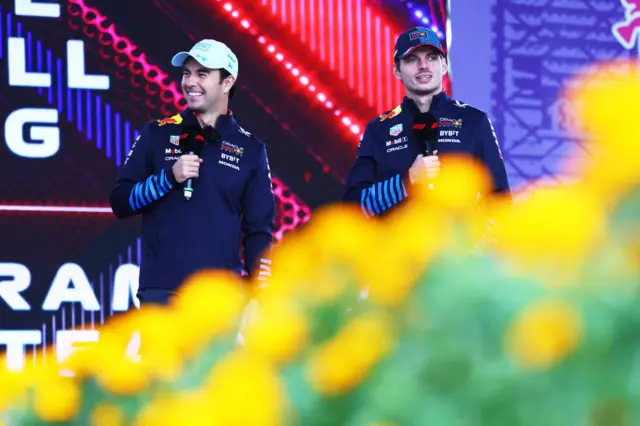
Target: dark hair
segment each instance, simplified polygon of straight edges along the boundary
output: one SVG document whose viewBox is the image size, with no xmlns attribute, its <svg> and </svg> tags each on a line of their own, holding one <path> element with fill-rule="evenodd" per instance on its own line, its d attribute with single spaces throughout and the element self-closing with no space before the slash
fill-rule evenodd
<svg viewBox="0 0 640 426">
<path fill-rule="evenodd" d="M 228 70 L 224 69 L 220 69 L 220 79 L 219 83 L 222 84 L 223 81 L 230 76 L 231 76 L 231 74 Z M 229 95 L 229 99 L 233 98 L 234 94 L 236 88 L 234 83 L 234 85 L 230 90 Z"/>
</svg>

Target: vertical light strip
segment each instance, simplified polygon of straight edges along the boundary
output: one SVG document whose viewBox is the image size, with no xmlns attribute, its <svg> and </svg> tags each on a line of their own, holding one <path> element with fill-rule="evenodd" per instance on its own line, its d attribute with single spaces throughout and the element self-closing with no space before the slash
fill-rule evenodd
<svg viewBox="0 0 640 426">
<path fill-rule="evenodd" d="M 346 79 L 345 56 L 345 36 L 344 13 L 344 0 L 338 0 L 337 10 L 338 14 L 338 25 L 337 30 L 339 31 L 338 40 L 338 49 L 339 61 L 340 79 Z"/>
<path fill-rule="evenodd" d="M 319 28 L 320 32 L 319 36 L 321 60 L 324 61 L 326 60 L 326 49 L 325 26 L 325 9 L 324 4 L 326 0 L 319 0 L 319 9 L 318 7 L 319 15 Z"/>
<path fill-rule="evenodd" d="M 307 31 L 306 10 L 306 1 L 308 0 L 301 0 L 300 7 L 300 16 L 301 34 L 301 38 L 303 43 L 306 43 L 307 39 Z"/>
<path fill-rule="evenodd" d="M 356 40 L 358 40 L 357 46 L 358 50 L 356 54 L 358 63 L 357 69 L 358 81 L 358 95 L 360 98 L 364 98 L 364 76 L 367 75 L 363 65 L 364 61 L 363 41 L 366 40 L 363 33 L 362 12 L 362 0 L 356 0 Z"/>
<path fill-rule="evenodd" d="M 328 0 L 328 22 L 329 42 L 330 68 L 334 71 L 336 67 L 335 58 L 335 36 L 336 30 L 334 22 L 334 0 Z"/>
<path fill-rule="evenodd" d="M 286 25 L 287 21 L 287 15 L 286 0 L 281 0 L 280 6 L 281 12 L 281 21 L 283 25 Z"/>
<path fill-rule="evenodd" d="M 311 50 L 315 52 L 317 48 L 316 43 L 316 28 L 315 9 L 316 11 L 315 4 L 315 0 L 310 0 L 309 16 L 310 30 L 311 46 Z"/>
<path fill-rule="evenodd" d="M 291 25 L 293 34 L 297 33 L 297 20 L 296 5 L 296 1 L 299 1 L 297 0 L 288 0 L 290 1 L 290 5 Z M 305 0 L 299 0 L 302 2 Z"/>
<path fill-rule="evenodd" d="M 394 78 L 392 65 L 387 58 L 393 58 L 393 53 L 391 45 L 391 38 L 390 27 L 387 25 L 385 25 L 384 38 L 384 57 L 383 62 L 385 65 L 385 92 L 385 104 L 383 109 L 392 109 L 395 101 L 393 94 Z"/>
<path fill-rule="evenodd" d="M 348 53 L 347 51 L 349 66 L 349 73 L 348 80 L 350 89 L 355 89 L 355 71 L 356 65 L 355 63 L 356 59 L 354 53 L 353 45 L 356 38 L 353 29 L 353 0 L 347 0 L 347 33 Z"/>
<path fill-rule="evenodd" d="M 383 82 L 382 80 L 384 75 L 385 75 L 382 69 L 382 48 L 381 21 L 379 16 L 375 16 L 375 29 L 376 33 L 375 37 L 376 43 L 376 74 L 377 82 L 376 86 L 377 90 L 377 97 L 376 101 L 378 110 L 382 111 L 384 108 L 382 98 Z"/>
<path fill-rule="evenodd" d="M 271 0 L 271 9 L 272 15 L 276 15 L 277 13 L 277 0 Z"/>
<path fill-rule="evenodd" d="M 373 93 L 373 76 L 372 47 L 372 40 L 373 38 L 371 20 L 371 13 L 370 8 L 367 7 L 365 11 L 366 14 L 365 21 L 366 32 L 364 38 L 367 42 L 367 48 L 365 52 L 367 56 L 367 69 L 363 75 L 366 76 L 367 82 L 367 100 L 370 106 L 374 106 Z"/>
</svg>

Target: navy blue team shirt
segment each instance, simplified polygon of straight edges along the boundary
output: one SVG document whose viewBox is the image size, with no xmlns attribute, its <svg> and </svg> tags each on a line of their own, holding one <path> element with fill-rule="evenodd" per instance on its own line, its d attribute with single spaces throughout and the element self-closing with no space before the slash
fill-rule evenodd
<svg viewBox="0 0 640 426">
<path fill-rule="evenodd" d="M 182 153 L 179 140 L 182 126 L 199 123 L 192 111 L 188 109 L 172 117 L 147 123 L 136 140 L 118 176 L 110 195 L 110 204 L 115 215 L 118 219 L 142 214 L 142 253 L 139 288 L 177 290 L 190 274 L 202 269 L 227 269 L 241 274 L 243 267 L 240 255 L 241 243 L 244 250 L 245 267 L 250 276 L 263 280 L 270 274 L 270 252 L 275 211 L 275 204 L 265 144 L 238 125 L 231 111 L 218 117 L 215 128 L 220 137 L 208 136 L 202 151 L 199 177 L 195 179 L 193 197 L 188 201 L 183 197 L 182 185 L 177 183 L 172 172 L 172 166 Z"/>
<path fill-rule="evenodd" d="M 366 127 L 357 151 L 357 158 L 348 175 L 343 196 L 343 201 L 359 203 L 365 217 L 373 217 L 383 215 L 410 198 L 411 194 L 408 173 L 417 155 L 424 153 L 424 146 L 414 137 L 412 129 L 414 118 L 420 112 L 414 101 L 405 97 L 401 105 L 369 122 Z M 438 119 L 438 138 L 437 145 L 438 155 L 444 163 L 446 155 L 453 153 L 470 155 L 486 166 L 492 178 L 492 193 L 511 196 L 503 159 L 491 121 L 483 111 L 450 98 L 442 92 L 433 97 L 429 112 Z"/>
</svg>

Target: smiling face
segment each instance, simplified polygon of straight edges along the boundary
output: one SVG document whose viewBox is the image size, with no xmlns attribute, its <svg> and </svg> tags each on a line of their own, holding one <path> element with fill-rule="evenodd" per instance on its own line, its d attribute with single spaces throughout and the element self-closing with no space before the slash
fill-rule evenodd
<svg viewBox="0 0 640 426">
<path fill-rule="evenodd" d="M 203 66 L 193 58 L 189 58 L 184 65 L 181 85 L 183 93 L 190 109 L 196 112 L 203 113 L 218 110 L 219 106 L 228 102 L 228 94 L 235 80 L 232 76 L 222 79 L 221 78 L 220 70 L 207 68 Z"/>
<path fill-rule="evenodd" d="M 444 76 L 448 70 L 446 61 L 441 54 L 435 47 L 429 46 L 420 46 L 402 59 L 398 60 L 394 66 L 394 76 L 403 83 L 408 94 L 412 94 L 417 96 L 434 95 L 441 92 L 443 88 L 442 81 Z"/>
</svg>

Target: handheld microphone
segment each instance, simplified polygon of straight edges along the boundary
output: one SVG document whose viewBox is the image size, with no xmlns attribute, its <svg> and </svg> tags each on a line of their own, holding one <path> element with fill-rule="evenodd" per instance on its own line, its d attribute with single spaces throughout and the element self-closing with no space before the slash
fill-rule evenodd
<svg viewBox="0 0 640 426">
<path fill-rule="evenodd" d="M 180 136 L 180 145 L 182 152 L 191 155 L 200 155 L 204 147 L 205 137 L 201 128 L 199 125 L 188 125 L 183 127 Z M 186 200 L 190 200 L 192 196 L 194 188 L 193 187 L 193 178 L 188 178 L 183 188 L 183 195 Z"/>
<path fill-rule="evenodd" d="M 435 116 L 429 113 L 420 113 L 414 118 L 413 130 L 418 139 L 424 146 L 424 155 L 429 156 L 433 155 L 437 147 L 437 135 L 438 121 Z"/>
</svg>

